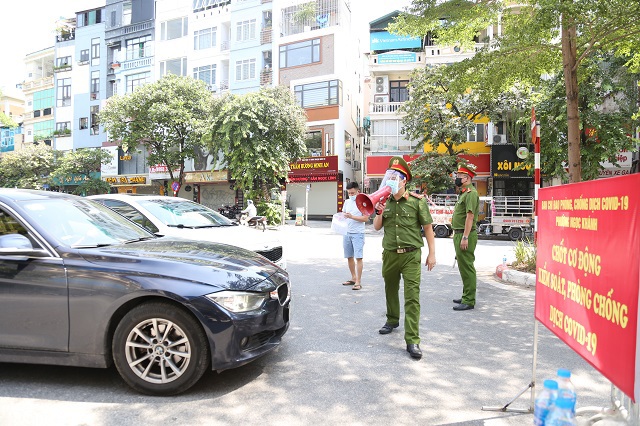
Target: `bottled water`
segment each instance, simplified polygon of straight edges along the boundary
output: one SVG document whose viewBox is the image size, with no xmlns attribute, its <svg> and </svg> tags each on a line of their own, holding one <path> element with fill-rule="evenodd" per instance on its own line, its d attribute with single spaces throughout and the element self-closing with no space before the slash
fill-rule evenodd
<svg viewBox="0 0 640 426">
<path fill-rule="evenodd" d="M 502 266 L 506 266 L 507 264 L 507 258 L 505 253 L 503 256 L 502 262 Z"/>
<path fill-rule="evenodd" d="M 570 371 L 566 369 L 558 369 L 557 373 L 558 391 L 558 398 L 563 398 L 568 400 L 572 402 L 571 410 L 574 415 L 575 413 L 576 396 L 575 388 L 570 379 L 571 375 Z"/>
<path fill-rule="evenodd" d="M 558 388 L 558 383 L 554 380 L 544 380 L 544 387 L 535 400 L 534 411 L 534 426 L 545 426 L 545 420 L 549 412 L 549 410 L 556 400 Z"/>
<path fill-rule="evenodd" d="M 574 404 L 572 400 L 563 398 L 558 396 L 553 407 L 550 410 L 545 421 L 545 426 L 573 426 L 577 425 L 575 417 L 572 408 Z"/>
</svg>

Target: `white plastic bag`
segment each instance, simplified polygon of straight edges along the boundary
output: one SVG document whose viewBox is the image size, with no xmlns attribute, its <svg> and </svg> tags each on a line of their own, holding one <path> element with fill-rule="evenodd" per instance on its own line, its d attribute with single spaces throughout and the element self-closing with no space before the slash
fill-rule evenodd
<svg viewBox="0 0 640 426">
<path fill-rule="evenodd" d="M 347 219 L 343 212 L 338 212 L 333 215 L 332 219 L 331 230 L 341 235 L 346 235 L 348 230 L 348 226 Z"/>
</svg>

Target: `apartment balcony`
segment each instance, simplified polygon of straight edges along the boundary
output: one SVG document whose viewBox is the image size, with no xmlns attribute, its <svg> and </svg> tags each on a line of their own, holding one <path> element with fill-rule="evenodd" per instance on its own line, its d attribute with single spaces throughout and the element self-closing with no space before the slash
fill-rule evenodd
<svg viewBox="0 0 640 426">
<path fill-rule="evenodd" d="M 266 70 L 266 69 L 261 71 L 260 76 L 260 82 L 261 86 L 268 86 L 272 85 L 272 79 L 273 71 L 270 69 Z"/>
<path fill-rule="evenodd" d="M 282 18 L 280 30 L 282 36 L 287 36 L 300 33 L 339 25 L 340 21 L 340 6 L 342 2 L 339 0 L 312 0 L 312 1 L 288 7 L 282 9 Z"/>
<path fill-rule="evenodd" d="M 54 77 L 45 77 L 37 80 L 29 81 L 22 83 L 22 89 L 25 94 L 39 90 L 47 88 L 52 88 L 54 85 Z"/>
<path fill-rule="evenodd" d="M 428 45 L 424 47 L 424 60 L 425 64 L 433 64 L 457 62 L 473 57 L 480 49 L 486 47 L 486 43 L 476 43 L 474 47 L 469 49 L 464 49 L 459 46 L 448 46 Z"/>
<path fill-rule="evenodd" d="M 404 103 L 405 102 L 386 102 L 378 102 L 370 103 L 369 105 L 370 115 L 381 114 L 391 114 L 395 115 Z M 382 95 L 375 95 L 378 97 Z M 388 98 L 388 94 L 386 97 Z"/>
<path fill-rule="evenodd" d="M 392 51 L 378 54 L 371 54 L 369 57 L 369 66 L 372 74 L 382 74 L 392 72 L 400 72 L 404 71 L 409 72 L 418 67 L 424 67 L 425 59 L 425 52 Z"/>
<path fill-rule="evenodd" d="M 261 42 L 262 45 L 271 43 L 272 41 L 272 27 L 268 27 L 261 30 L 260 38 Z"/>
<path fill-rule="evenodd" d="M 130 60 L 125 61 L 121 63 L 122 70 L 130 70 L 143 67 L 148 67 L 152 66 L 153 62 L 153 57 L 144 57 L 146 58 L 141 58 Z"/>
<path fill-rule="evenodd" d="M 154 20 L 150 20 L 148 21 L 142 22 L 117 28 L 107 30 L 105 33 L 105 37 L 108 41 L 107 44 L 112 46 L 121 42 L 118 40 L 110 40 L 113 38 L 124 36 L 129 36 L 133 34 L 144 32 L 150 30 L 154 28 Z"/>
</svg>

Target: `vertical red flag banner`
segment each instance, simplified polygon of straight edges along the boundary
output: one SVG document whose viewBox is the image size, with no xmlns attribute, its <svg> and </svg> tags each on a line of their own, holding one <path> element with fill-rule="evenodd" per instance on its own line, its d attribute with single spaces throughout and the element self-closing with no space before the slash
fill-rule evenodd
<svg viewBox="0 0 640 426">
<path fill-rule="evenodd" d="M 638 312 L 640 277 L 640 173 L 626 176 L 603 179 L 540 189 L 539 194 L 537 266 L 535 317 L 634 401 L 637 401 L 639 384 Z"/>
</svg>

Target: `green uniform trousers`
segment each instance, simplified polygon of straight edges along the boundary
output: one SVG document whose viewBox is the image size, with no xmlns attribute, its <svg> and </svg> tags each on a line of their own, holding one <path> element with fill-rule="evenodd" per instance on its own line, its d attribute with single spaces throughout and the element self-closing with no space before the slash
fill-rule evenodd
<svg viewBox="0 0 640 426">
<path fill-rule="evenodd" d="M 405 340 L 407 344 L 419 344 L 420 294 L 421 268 L 421 250 L 417 249 L 411 252 L 399 254 L 393 251 L 384 250 L 382 257 L 382 274 L 385 284 L 385 292 L 388 324 L 399 324 L 400 313 L 399 286 L 401 275 L 404 281 Z"/>
<path fill-rule="evenodd" d="M 462 233 L 454 233 L 454 246 L 459 270 L 463 284 L 462 304 L 474 306 L 476 301 L 476 287 L 477 283 L 476 270 L 474 264 L 475 258 L 475 254 L 474 254 L 478 239 L 476 231 L 472 231 L 468 237 L 468 246 L 467 250 L 461 250 L 460 245 L 463 235 Z"/>
</svg>

